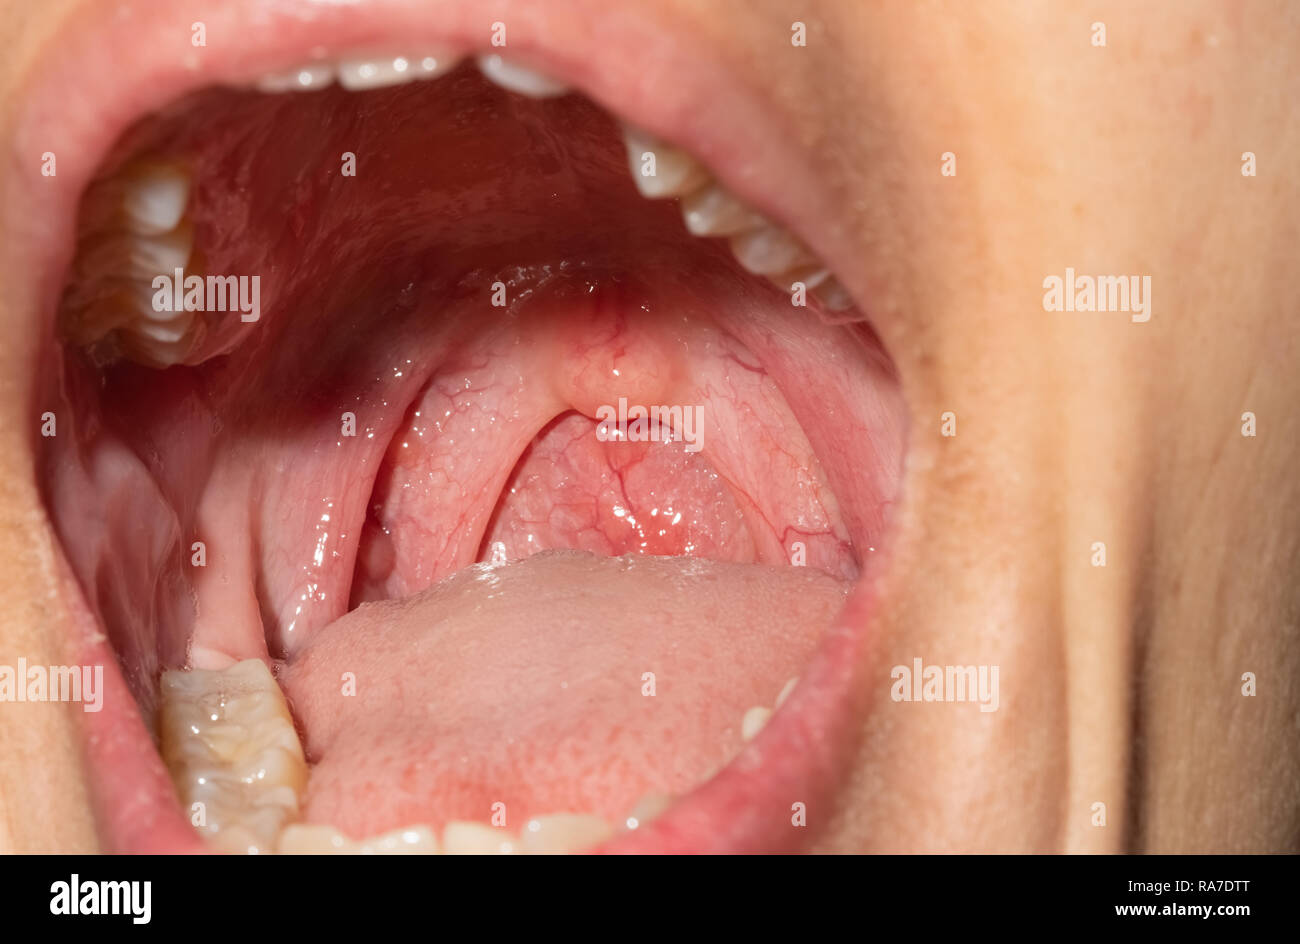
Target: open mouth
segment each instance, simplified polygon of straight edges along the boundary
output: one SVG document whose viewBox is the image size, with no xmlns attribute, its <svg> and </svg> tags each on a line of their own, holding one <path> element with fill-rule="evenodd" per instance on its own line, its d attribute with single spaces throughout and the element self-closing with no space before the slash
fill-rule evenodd
<svg viewBox="0 0 1300 944">
<path fill-rule="evenodd" d="M 873 563 L 883 551 L 902 466 L 906 420 L 898 379 L 838 260 L 816 248 L 816 209 L 794 216 L 760 194 L 782 187 L 639 104 L 595 104 L 569 61 L 525 46 L 524 67 L 484 24 L 415 32 L 393 9 L 358 40 L 336 11 L 301 27 L 259 56 L 203 65 L 173 101 L 120 111 L 122 133 L 101 148 L 67 231 L 51 318 L 57 351 L 42 381 L 65 406 L 42 471 L 43 491 L 85 614 L 85 660 L 110 665 L 104 711 L 86 715 L 102 835 L 114 851 L 357 852 L 780 851 L 810 848 L 830 817 L 841 742 L 849 737 Z M 747 179 L 743 197 L 722 177 Z"/>
</svg>

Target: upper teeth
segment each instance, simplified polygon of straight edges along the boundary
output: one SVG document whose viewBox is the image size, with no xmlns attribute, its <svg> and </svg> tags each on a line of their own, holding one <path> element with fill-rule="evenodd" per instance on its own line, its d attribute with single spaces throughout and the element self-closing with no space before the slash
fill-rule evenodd
<svg viewBox="0 0 1300 944">
<path fill-rule="evenodd" d="M 120 347 L 132 358 L 157 367 L 180 363 L 190 352 L 204 327 L 193 311 L 154 311 L 152 278 L 186 266 L 193 252 L 193 230 L 186 213 L 191 183 L 189 173 L 180 166 L 154 163 L 128 167 L 111 178 L 97 183 L 86 194 L 83 213 L 83 237 L 76 259 L 77 278 L 63 303 L 62 318 L 65 332 L 81 345 L 91 346 L 113 333 Z"/>
<path fill-rule="evenodd" d="M 388 59 L 343 61 L 338 68 L 338 80 L 343 87 L 351 91 L 404 83 L 419 79 L 431 79 L 447 73 L 459 64 L 460 58 L 449 53 L 427 54 L 414 57 L 397 56 Z"/>
<path fill-rule="evenodd" d="M 548 98 L 566 94 L 570 91 L 567 86 L 537 71 L 512 63 L 497 54 L 480 56 L 477 61 L 481 72 L 491 81 L 508 90 L 536 98 Z"/>
<path fill-rule="evenodd" d="M 64 300 L 62 317 L 67 335 L 88 347 L 113 334 L 122 353 L 143 363 L 161 367 L 187 362 L 207 329 L 193 311 L 154 312 L 150 285 L 154 276 L 185 267 L 192 254 L 193 235 L 186 213 L 192 183 L 187 171 L 177 165 L 153 164 L 129 169 L 88 191 L 82 229 L 94 232 L 82 245 L 76 262 L 79 279 Z M 697 236 L 726 237 L 740 265 L 791 293 L 799 282 L 820 301 L 823 310 L 846 313 L 826 320 L 849 322 L 863 319 L 845 288 L 821 266 L 807 247 L 787 230 L 772 223 L 720 185 L 695 158 L 645 132 L 624 127 L 629 167 L 638 190 L 649 199 L 679 198 L 687 230 Z M 320 89 L 336 80 L 346 89 L 358 90 L 433 78 L 453 70 L 464 58 L 444 51 L 424 50 L 418 54 L 354 58 L 335 63 L 315 62 L 260 80 L 257 87 L 269 91 Z M 510 90 L 535 97 L 549 97 L 569 91 L 562 83 L 493 54 L 477 58 L 479 69 L 490 80 Z"/>
<path fill-rule="evenodd" d="M 435 78 L 450 72 L 463 61 L 463 56 L 444 51 L 425 50 L 420 53 L 346 59 L 338 63 L 315 62 L 262 78 L 255 84 L 259 90 L 269 92 L 321 89 L 336 80 L 347 90 L 361 90 Z M 511 62 L 496 54 L 478 56 L 477 64 L 484 77 L 508 90 L 536 98 L 545 98 L 568 94 L 567 86 L 539 72 Z"/>
<path fill-rule="evenodd" d="M 816 264 L 816 256 L 785 228 L 773 224 L 721 186 L 700 163 L 686 153 L 641 130 L 625 125 L 623 130 L 629 167 L 638 190 L 649 199 L 680 198 L 683 217 L 688 231 L 697 236 L 727 236 L 733 252 L 741 266 L 755 274 L 765 276 L 784 291 L 791 291 L 793 282 L 800 281 L 828 308 L 842 310 L 853 306 L 852 298 L 830 274 Z M 841 320 L 861 320 L 856 315 Z"/>
</svg>

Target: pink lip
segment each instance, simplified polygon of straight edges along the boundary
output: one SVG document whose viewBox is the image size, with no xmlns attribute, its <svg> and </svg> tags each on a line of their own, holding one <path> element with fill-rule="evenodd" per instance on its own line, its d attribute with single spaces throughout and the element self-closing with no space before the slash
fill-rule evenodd
<svg viewBox="0 0 1300 944">
<path fill-rule="evenodd" d="M 79 11 L 57 39 L 60 48 L 31 80 L 15 138 L 14 165 L 22 170 L 3 179 L 5 215 L 12 234 L 3 267 L 14 275 L 19 310 L 53 312 L 71 251 L 77 200 L 106 151 L 132 121 L 193 89 L 212 84 L 244 84 L 262 75 L 303 65 L 317 49 L 330 59 L 348 50 L 502 52 L 515 61 L 543 69 L 619 115 L 687 149 L 706 163 L 726 186 L 792 230 L 859 289 L 845 247 L 828 244 L 818 220 L 834 220 L 835 206 L 769 109 L 733 74 L 710 57 L 714 52 L 702 38 L 622 4 L 598 0 L 555 0 L 546 4 L 519 2 L 372 0 L 347 4 L 290 0 L 236 0 L 220 4 L 190 0 L 129 0 Z M 803 848 L 829 818 L 832 794 L 856 731 L 872 597 L 866 574 L 794 694 L 757 739 L 727 768 L 649 825 L 603 846 L 600 852 L 789 852 Z M 191 829 L 110 649 L 70 575 L 64 583 L 84 662 L 105 665 L 106 694 L 104 711 L 85 714 L 88 760 L 95 782 L 97 811 L 106 848 L 119 852 L 202 852 L 206 848 Z M 494 51 L 489 44 L 493 22 L 507 23 L 508 48 Z M 40 177 L 38 157 L 48 151 L 57 155 L 58 177 Z M 189 32 L 193 22 L 204 22 L 208 46 L 194 48 Z M 50 326 L 48 318 L 25 328 L 28 349 Z M 797 804 L 804 804 L 807 827 L 794 826 Z M 782 186 L 763 190 L 763 181 L 780 181 Z"/>
</svg>

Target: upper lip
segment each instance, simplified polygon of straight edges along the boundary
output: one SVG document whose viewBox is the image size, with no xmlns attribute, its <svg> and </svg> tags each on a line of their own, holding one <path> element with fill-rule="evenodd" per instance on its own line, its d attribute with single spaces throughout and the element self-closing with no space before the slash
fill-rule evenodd
<svg viewBox="0 0 1300 944">
<path fill-rule="evenodd" d="M 557 0 L 543 4 L 504 0 L 486 10 L 481 0 L 360 0 L 348 3 L 313 0 L 239 0 L 218 4 L 187 0 L 129 0 L 115 5 L 90 3 L 74 9 L 27 81 L 27 94 L 15 122 L 13 165 L 24 169 L 3 179 L 5 224 L 11 234 L 5 256 L 20 311 L 45 313 L 27 336 L 31 350 L 49 330 L 73 246 L 78 198 L 114 141 L 135 120 L 192 90 L 214 84 L 245 84 L 265 74 L 358 50 L 418 53 L 423 46 L 474 53 L 492 51 L 556 77 L 618 116 L 678 145 L 699 158 L 725 186 L 803 239 L 857 294 L 850 247 L 830 244 L 838 210 L 774 110 L 743 76 L 725 66 L 705 39 L 671 17 L 604 0 Z M 800 848 L 808 831 L 792 828 L 792 807 L 802 802 L 809 824 L 826 823 L 828 795 L 852 734 L 870 592 L 865 582 L 855 590 L 839 629 L 832 631 L 796 694 L 733 764 L 654 823 L 606 847 L 606 851 L 780 851 Z M 57 178 L 42 179 L 31 155 L 56 154 Z M 490 48 L 492 23 L 507 23 L 507 48 Z M 190 24 L 202 21 L 208 45 L 198 49 L 190 43 Z"/>
</svg>

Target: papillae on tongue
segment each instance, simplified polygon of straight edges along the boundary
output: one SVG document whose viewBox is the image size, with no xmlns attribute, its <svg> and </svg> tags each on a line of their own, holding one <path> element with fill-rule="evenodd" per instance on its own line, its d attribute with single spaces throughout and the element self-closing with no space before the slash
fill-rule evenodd
<svg viewBox="0 0 1300 944">
<path fill-rule="evenodd" d="M 845 584 L 816 570 L 665 557 L 610 558 L 577 551 L 553 551 L 503 566 L 476 565 L 408 599 L 366 604 L 317 633 L 283 670 L 280 679 L 305 736 L 304 748 L 313 765 L 303 815 L 360 837 L 410 824 L 491 819 L 494 803 L 503 803 L 516 830 L 530 817 L 559 812 L 593 813 L 618 823 L 645 794 L 680 795 L 704 780 L 740 749 L 740 718 L 751 705 L 771 706 L 784 683 L 799 672 L 844 600 Z"/>
</svg>

